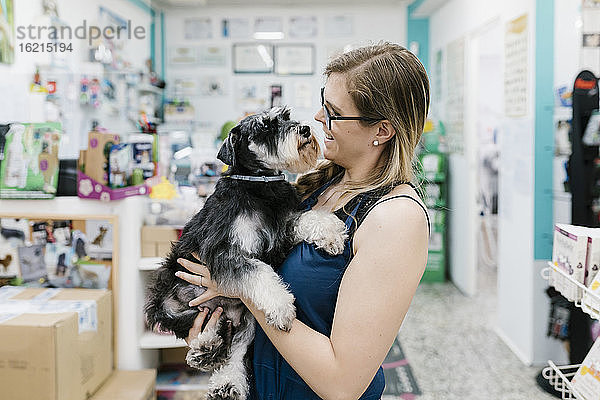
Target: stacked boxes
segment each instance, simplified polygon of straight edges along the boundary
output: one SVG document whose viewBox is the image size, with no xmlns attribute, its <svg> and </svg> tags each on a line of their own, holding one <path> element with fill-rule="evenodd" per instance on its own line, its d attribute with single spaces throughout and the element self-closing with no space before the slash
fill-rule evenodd
<svg viewBox="0 0 600 400">
<path fill-rule="evenodd" d="M 141 247 L 142 257 L 165 257 L 171 249 L 171 242 L 177 241 L 178 237 L 178 233 L 176 229 L 170 226 L 151 226 L 147 225 L 142 227 L 141 234 L 141 241 L 142 239 Z"/>
<path fill-rule="evenodd" d="M 72 289 L 34 289 L 18 287 L 1 287 L 0 293 L 0 384 L 4 398 L 15 400 L 43 399 L 54 400 L 85 400 L 99 388 L 112 371 L 112 337 L 111 292 L 106 290 Z"/>
</svg>

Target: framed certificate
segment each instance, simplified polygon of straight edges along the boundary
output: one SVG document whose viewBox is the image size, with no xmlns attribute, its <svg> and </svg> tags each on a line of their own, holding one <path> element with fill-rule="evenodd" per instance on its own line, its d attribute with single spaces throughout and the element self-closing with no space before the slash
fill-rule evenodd
<svg viewBox="0 0 600 400">
<path fill-rule="evenodd" d="M 314 74 L 315 67 L 314 46 L 309 44 L 288 44 L 284 45 L 278 45 L 275 49 L 275 72 L 279 75 L 310 75 Z"/>
<path fill-rule="evenodd" d="M 252 43 L 250 44 L 234 44 L 232 62 L 234 73 L 272 73 L 274 64 L 273 59 L 273 45 L 265 43 Z"/>
</svg>

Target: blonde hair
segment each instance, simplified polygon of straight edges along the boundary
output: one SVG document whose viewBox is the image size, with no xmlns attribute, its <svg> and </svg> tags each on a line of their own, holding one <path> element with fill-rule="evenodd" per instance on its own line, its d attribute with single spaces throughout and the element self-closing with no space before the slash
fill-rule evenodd
<svg viewBox="0 0 600 400">
<path fill-rule="evenodd" d="M 412 161 L 425 124 L 430 101 L 429 82 L 425 69 L 416 56 L 401 46 L 387 42 L 359 48 L 343 54 L 334 59 L 326 66 L 324 74 L 328 77 L 335 73 L 342 74 L 346 79 L 347 88 L 361 116 L 373 119 L 376 122 L 359 122 L 366 125 L 372 125 L 381 120 L 388 120 L 396 132 L 391 139 L 383 144 L 382 162 L 362 181 L 346 182 L 340 200 L 368 191 L 393 186 L 399 182 L 410 182 L 414 175 Z M 320 163 L 316 170 L 300 177 L 296 183 L 297 189 L 302 196 L 310 194 L 345 169 L 326 159 Z"/>
</svg>

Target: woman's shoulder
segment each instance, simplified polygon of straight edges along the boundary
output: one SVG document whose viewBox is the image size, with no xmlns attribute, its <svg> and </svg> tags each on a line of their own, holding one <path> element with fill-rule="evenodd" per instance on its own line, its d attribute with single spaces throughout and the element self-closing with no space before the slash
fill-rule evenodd
<svg viewBox="0 0 600 400">
<path fill-rule="evenodd" d="M 426 208 L 417 191 L 414 187 L 408 184 L 400 184 L 392 189 L 390 192 L 383 196 L 370 207 L 367 214 L 364 217 L 364 221 L 359 229 L 368 230 L 374 227 L 380 226 L 384 227 L 388 225 L 413 222 L 417 224 L 422 224 L 424 220 L 427 226 L 428 218 Z"/>
</svg>

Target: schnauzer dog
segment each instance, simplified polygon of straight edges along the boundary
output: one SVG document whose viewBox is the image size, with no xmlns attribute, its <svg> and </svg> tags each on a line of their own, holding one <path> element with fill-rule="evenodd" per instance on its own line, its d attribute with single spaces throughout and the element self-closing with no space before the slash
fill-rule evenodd
<svg viewBox="0 0 600 400">
<path fill-rule="evenodd" d="M 299 196 L 292 185 L 285 180 L 282 170 L 298 173 L 305 172 L 315 167 L 320 151 L 318 142 L 309 126 L 290 119 L 290 109 L 277 107 L 263 113 L 247 117 L 234 127 L 220 149 L 217 158 L 230 166 L 229 173 L 218 181 L 214 192 L 207 200 L 203 209 L 187 223 L 178 242 L 173 243 L 170 253 L 155 274 L 149 287 L 145 310 L 146 318 L 150 327 L 173 332 L 179 338 L 187 337 L 199 310 L 188 306 L 188 302 L 203 293 L 205 289 L 175 277 L 174 272 L 185 270 L 176 262 L 179 257 L 206 265 L 213 279 L 224 294 L 235 298 L 218 297 L 202 304 L 212 311 L 220 305 L 224 311 L 216 327 L 207 329 L 191 341 L 186 360 L 190 366 L 213 373 L 209 381 L 208 399 L 245 399 L 249 391 L 247 349 L 254 337 L 254 318 L 238 298 L 243 297 L 250 300 L 265 313 L 267 323 L 288 332 L 295 317 L 294 298 L 272 267 L 280 265 L 294 245 L 302 241 L 309 242 L 331 254 L 341 254 L 347 236 L 344 223 L 331 213 L 322 211 L 310 211 L 302 213 Z"/>
</svg>

